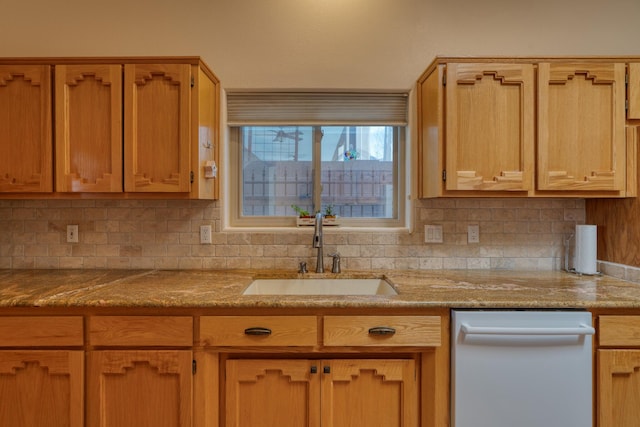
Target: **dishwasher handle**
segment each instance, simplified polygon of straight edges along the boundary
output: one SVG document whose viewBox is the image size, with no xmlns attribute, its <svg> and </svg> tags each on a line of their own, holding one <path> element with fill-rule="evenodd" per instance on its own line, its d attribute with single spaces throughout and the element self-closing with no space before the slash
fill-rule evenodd
<svg viewBox="0 0 640 427">
<path fill-rule="evenodd" d="M 503 327 L 491 326 L 487 327 L 479 326 L 472 326 L 466 323 L 462 323 L 461 328 L 462 332 L 467 335 L 554 335 L 595 335 L 595 329 L 587 324 L 581 324 L 576 327 Z"/>
</svg>

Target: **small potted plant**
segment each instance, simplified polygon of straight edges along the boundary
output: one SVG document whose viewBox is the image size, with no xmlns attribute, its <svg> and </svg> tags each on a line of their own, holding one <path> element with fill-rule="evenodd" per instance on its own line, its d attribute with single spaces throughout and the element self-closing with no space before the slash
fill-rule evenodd
<svg viewBox="0 0 640 427">
<path fill-rule="evenodd" d="M 334 207 L 331 203 L 325 207 L 323 215 L 324 215 L 324 219 L 323 223 L 326 225 L 338 225 L 337 220 L 337 215 L 335 214 Z"/>
<path fill-rule="evenodd" d="M 314 221 L 314 216 L 311 215 L 310 212 L 292 203 L 291 208 L 298 214 L 297 223 L 298 226 L 303 225 L 313 225 Z"/>
<path fill-rule="evenodd" d="M 324 212 L 324 217 L 327 218 L 335 218 L 336 216 L 333 209 L 333 206 L 334 205 L 330 204 L 326 206 Z"/>
</svg>

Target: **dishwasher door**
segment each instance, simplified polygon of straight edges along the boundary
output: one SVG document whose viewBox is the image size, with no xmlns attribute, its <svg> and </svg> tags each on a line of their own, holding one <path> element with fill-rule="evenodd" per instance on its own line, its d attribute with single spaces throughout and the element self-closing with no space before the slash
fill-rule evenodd
<svg viewBox="0 0 640 427">
<path fill-rule="evenodd" d="M 498 310 L 472 311 L 453 310 L 452 318 L 452 427 L 592 427 L 592 336 L 594 332 L 590 313 L 581 311 L 502 311 Z"/>
</svg>

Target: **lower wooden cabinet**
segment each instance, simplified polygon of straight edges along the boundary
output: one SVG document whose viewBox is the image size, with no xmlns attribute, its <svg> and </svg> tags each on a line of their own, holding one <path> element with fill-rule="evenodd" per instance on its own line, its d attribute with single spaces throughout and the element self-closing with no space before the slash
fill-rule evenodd
<svg viewBox="0 0 640 427">
<path fill-rule="evenodd" d="M 598 350 L 598 400 L 599 405 L 598 427 L 638 427 L 640 420 L 640 350 Z"/>
<path fill-rule="evenodd" d="M 106 350 L 88 352 L 87 359 L 87 394 L 88 404 L 87 425 L 94 427 L 192 427 L 192 352 L 187 350 Z"/>
<path fill-rule="evenodd" d="M 260 427 L 264 426 L 293 427 L 345 426 L 390 427 L 418 427 L 418 390 L 415 360 L 388 359 L 279 360 L 226 360 L 226 427 Z"/>
<path fill-rule="evenodd" d="M 84 351 L 44 350 L 0 350 L 0 426 L 23 427 L 45 426 L 50 427 L 82 427 L 84 414 L 83 408 L 84 384 Z"/>
<path fill-rule="evenodd" d="M 598 318 L 599 347 L 597 354 L 597 387 L 598 427 L 638 427 L 640 418 L 640 316 L 634 315 L 603 315 Z"/>
</svg>

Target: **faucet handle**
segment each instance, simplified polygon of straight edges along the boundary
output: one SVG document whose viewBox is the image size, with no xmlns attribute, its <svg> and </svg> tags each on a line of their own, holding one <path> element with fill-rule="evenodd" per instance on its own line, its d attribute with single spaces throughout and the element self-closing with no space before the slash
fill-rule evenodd
<svg viewBox="0 0 640 427">
<path fill-rule="evenodd" d="M 299 268 L 298 273 L 308 273 L 307 267 L 307 263 L 305 262 L 300 262 L 299 264 Z"/>
<path fill-rule="evenodd" d="M 332 273 L 340 273 L 341 271 L 340 260 L 341 262 L 340 254 L 338 252 L 328 255 L 333 258 L 332 267 Z"/>
</svg>

